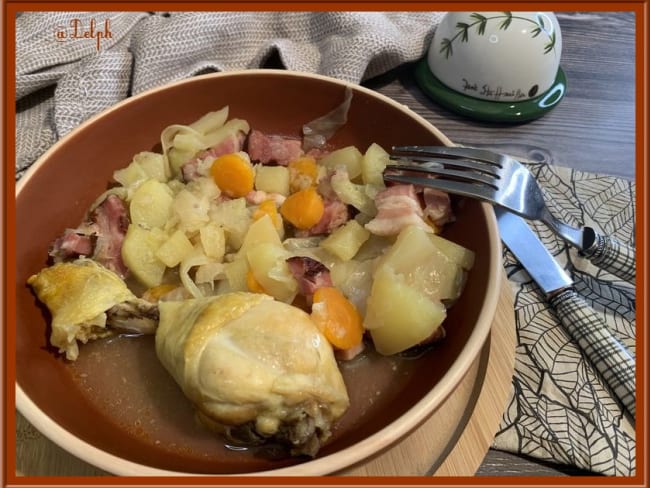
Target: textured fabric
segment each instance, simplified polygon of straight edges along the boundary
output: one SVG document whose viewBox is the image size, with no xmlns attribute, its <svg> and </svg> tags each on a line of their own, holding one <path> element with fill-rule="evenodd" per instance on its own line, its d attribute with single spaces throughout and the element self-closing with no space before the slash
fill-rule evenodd
<svg viewBox="0 0 650 488">
<path fill-rule="evenodd" d="M 182 12 L 159 14 L 140 12 L 29 12 L 18 16 L 16 20 L 17 178 L 25 171 L 44 150 L 85 120 L 129 96 L 163 84 L 203 73 L 263 67 L 275 53 L 287 69 L 321 74 L 356 83 L 381 74 L 403 63 L 416 60 L 426 53 L 432 34 L 444 13 L 434 12 Z M 96 26 L 94 39 L 81 37 L 94 21 Z M 109 35 L 99 39 L 99 33 L 105 33 L 107 22 Z"/>
<path fill-rule="evenodd" d="M 606 383 L 549 306 L 540 290 L 510 252 L 506 249 L 504 255 L 506 272 L 514 292 L 518 343 L 511 396 L 494 443 L 495 448 L 576 467 L 606 475 L 631 476 L 636 472 L 636 447 L 634 427 L 608 389 Z M 635 182 L 560 168 L 541 163 L 526 164 L 541 184 L 552 213 L 569 224 L 591 226 L 604 235 L 608 235 L 635 246 Z M 555 235 L 543 223 L 533 222 L 532 226 L 543 242 L 574 280 L 576 291 L 595 312 L 596 316 L 608 325 L 613 335 L 635 356 L 636 350 L 635 286 L 597 267 Z"/>
</svg>

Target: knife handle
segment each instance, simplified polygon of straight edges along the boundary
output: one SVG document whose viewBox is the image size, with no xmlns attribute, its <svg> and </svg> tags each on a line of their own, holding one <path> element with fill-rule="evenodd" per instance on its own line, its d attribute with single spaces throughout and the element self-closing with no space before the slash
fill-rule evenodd
<svg viewBox="0 0 650 488">
<path fill-rule="evenodd" d="M 631 283 L 635 283 L 636 271 L 636 250 L 633 248 L 609 236 L 603 236 L 590 227 L 585 228 L 586 233 L 591 235 L 586 238 L 592 243 L 581 252 L 595 265 Z"/>
<path fill-rule="evenodd" d="M 631 416 L 635 418 L 636 389 L 635 384 L 635 360 L 626 348 L 614 337 L 606 324 L 573 288 L 568 288 L 549 298 L 550 303 L 556 311 L 562 323 L 601 375 L 611 390 Z"/>
</svg>

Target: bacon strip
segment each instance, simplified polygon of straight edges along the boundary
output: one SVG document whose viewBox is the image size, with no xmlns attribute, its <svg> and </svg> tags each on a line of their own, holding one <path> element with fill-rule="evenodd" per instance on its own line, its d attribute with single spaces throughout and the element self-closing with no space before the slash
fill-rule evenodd
<svg viewBox="0 0 650 488">
<path fill-rule="evenodd" d="M 129 271 L 121 258 L 121 249 L 129 224 L 128 211 L 124 202 L 116 195 L 110 194 L 101 202 L 81 225 L 75 229 L 68 229 L 51 244 L 49 254 L 55 263 L 78 258 L 84 256 L 91 258 L 124 278 Z"/>
<path fill-rule="evenodd" d="M 128 212 L 125 204 L 120 198 L 115 195 L 110 195 L 93 211 L 92 218 L 98 229 L 94 252 L 93 259 L 116 273 L 122 277 L 126 276 L 128 269 L 122 260 L 121 251 L 122 246 L 129 224 Z"/>
<path fill-rule="evenodd" d="M 49 250 L 49 254 L 53 259 L 55 263 L 71 259 L 75 259 L 81 256 L 90 256 L 94 250 L 95 236 L 93 233 L 85 233 L 78 229 L 66 229 L 63 235 L 57 238 L 51 245 Z"/>
<path fill-rule="evenodd" d="M 430 220 L 435 226 L 440 227 L 454 220 L 454 216 L 452 211 L 450 198 L 447 193 L 439 190 L 423 186 L 422 191 L 425 208 L 423 210 L 424 216 Z"/>
<path fill-rule="evenodd" d="M 350 219 L 350 213 L 347 205 L 337 198 L 326 198 L 324 201 L 324 211 L 323 215 L 317 224 L 309 229 L 307 233 L 309 235 L 315 235 L 328 234 L 345 223 Z"/>
<path fill-rule="evenodd" d="M 371 233 L 382 236 L 396 235 L 408 225 L 417 225 L 432 233 L 431 227 L 423 220 L 423 211 L 413 185 L 393 185 L 378 193 L 375 197 L 375 203 L 378 212 L 374 219 L 367 223 L 365 226 Z"/>
<path fill-rule="evenodd" d="M 275 163 L 279 165 L 288 166 L 289 162 L 303 156 L 302 144 L 301 140 L 277 135 L 266 135 L 258 130 L 252 130 L 248 139 L 248 153 L 252 161 L 255 161 L 264 164 Z"/>
</svg>

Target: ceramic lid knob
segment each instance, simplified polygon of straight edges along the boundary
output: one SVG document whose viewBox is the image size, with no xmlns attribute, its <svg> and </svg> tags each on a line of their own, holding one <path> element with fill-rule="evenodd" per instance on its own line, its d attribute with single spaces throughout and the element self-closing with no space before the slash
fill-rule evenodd
<svg viewBox="0 0 650 488">
<path fill-rule="evenodd" d="M 427 56 L 427 61 L 432 74 L 446 86 L 467 96 L 490 101 L 513 102 L 528 100 L 541 95 L 552 87 L 558 73 L 562 47 L 562 36 L 556 16 L 551 12 L 450 12 L 445 15 L 435 32 Z"/>
</svg>

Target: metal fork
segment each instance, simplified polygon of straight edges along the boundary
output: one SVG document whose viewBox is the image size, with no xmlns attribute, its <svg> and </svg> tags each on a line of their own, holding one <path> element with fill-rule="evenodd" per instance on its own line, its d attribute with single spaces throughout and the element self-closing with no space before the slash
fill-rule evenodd
<svg viewBox="0 0 650 488">
<path fill-rule="evenodd" d="M 534 177 L 524 165 L 510 156 L 476 148 L 437 146 L 397 146 L 392 148 L 391 160 L 396 164 L 389 164 L 384 175 L 385 180 L 434 188 L 450 193 L 478 199 L 500 206 L 527 219 L 542 221 L 559 236 L 578 249 L 595 265 L 630 282 L 634 282 L 636 274 L 636 253 L 634 249 L 609 236 L 601 235 L 590 227 L 575 228 L 561 221 L 551 214 L 546 205 L 542 191 Z"/>
</svg>

